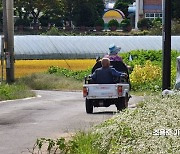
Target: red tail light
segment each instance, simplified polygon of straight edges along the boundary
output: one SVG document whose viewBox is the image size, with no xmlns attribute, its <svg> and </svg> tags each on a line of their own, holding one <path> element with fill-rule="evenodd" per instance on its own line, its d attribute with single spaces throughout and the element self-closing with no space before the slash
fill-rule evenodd
<svg viewBox="0 0 180 154">
<path fill-rule="evenodd" d="M 86 97 L 88 94 L 88 88 L 84 87 L 83 88 L 83 97 Z"/>
<path fill-rule="evenodd" d="M 117 91 L 118 91 L 118 95 L 121 96 L 122 96 L 122 92 L 123 92 L 122 86 L 118 86 Z"/>
</svg>

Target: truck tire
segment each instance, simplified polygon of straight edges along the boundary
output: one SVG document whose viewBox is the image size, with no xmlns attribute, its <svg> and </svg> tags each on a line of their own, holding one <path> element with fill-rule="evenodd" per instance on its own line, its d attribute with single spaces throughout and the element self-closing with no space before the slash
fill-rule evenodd
<svg viewBox="0 0 180 154">
<path fill-rule="evenodd" d="M 88 99 L 87 98 L 85 103 L 86 105 L 86 113 L 90 113 L 89 114 L 93 113 L 93 105 L 91 100 Z"/>
<path fill-rule="evenodd" d="M 120 111 L 127 108 L 128 106 L 128 104 L 129 98 L 127 93 L 125 97 L 121 97 L 117 99 L 119 99 L 117 104 L 116 105 L 118 111 Z"/>
</svg>

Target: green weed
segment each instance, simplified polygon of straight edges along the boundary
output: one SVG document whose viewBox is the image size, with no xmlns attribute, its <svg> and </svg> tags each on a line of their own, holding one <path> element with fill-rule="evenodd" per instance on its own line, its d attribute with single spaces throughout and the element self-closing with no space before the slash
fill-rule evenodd
<svg viewBox="0 0 180 154">
<path fill-rule="evenodd" d="M 89 132 L 85 133 L 82 132 L 75 135 L 69 140 L 67 140 L 60 138 L 61 147 L 57 146 L 57 140 L 51 141 L 47 138 L 48 143 L 46 146 L 44 143 L 44 148 L 49 152 L 49 147 L 53 146 L 56 151 L 52 151 L 49 153 L 55 153 L 76 154 L 115 154 L 125 153 L 127 154 L 138 153 L 136 154 L 147 153 L 173 153 L 178 154 L 180 151 L 180 140 L 179 136 L 180 128 L 180 105 L 179 94 L 175 94 L 168 97 L 163 98 L 159 95 L 155 96 L 151 96 L 147 99 L 140 103 L 136 109 L 128 109 L 123 111 L 116 115 L 112 118 L 93 128 Z M 43 143 L 39 142 L 37 148 L 41 149 Z"/>
<path fill-rule="evenodd" d="M 133 79 L 131 77 L 130 79 L 132 82 L 131 83 L 131 87 L 133 91 L 137 91 L 142 92 L 146 91 L 155 92 L 160 91 L 162 86 L 162 51 L 148 50 L 149 51 L 141 50 L 135 50 L 137 51 L 132 51 L 127 53 L 123 53 L 119 54 L 122 56 L 124 62 L 132 67 L 132 69 L 129 74 L 134 73 L 134 67 L 138 65 L 143 68 L 146 64 L 149 60 L 151 64 L 156 67 L 159 68 L 159 75 L 155 77 L 157 78 L 150 81 L 146 82 L 134 82 L 132 81 L 134 80 L 141 81 L 143 77 L 139 78 L 139 76 L 136 77 L 136 74 Z M 59 76 L 65 76 L 65 77 L 74 79 L 79 81 L 83 81 L 84 77 L 89 75 L 90 73 L 91 75 L 91 69 L 86 70 L 82 71 L 73 71 L 68 69 L 60 68 L 55 66 L 51 66 L 48 70 L 48 73 L 51 74 L 55 74 Z M 174 87 L 176 76 L 176 59 L 180 54 L 176 51 L 172 51 L 172 57 L 171 74 L 171 78 L 172 88 Z M 143 72 L 140 71 L 139 74 L 143 74 L 145 70 L 141 69 Z M 133 61 L 129 61 L 129 58 L 131 54 L 132 60 Z M 150 72 L 153 70 L 147 70 L 146 71 Z"/>
<path fill-rule="evenodd" d="M 38 139 L 37 140 L 31 152 L 33 154 L 37 153 L 35 152 L 42 153 L 46 153 L 46 150 L 49 154 L 53 153 L 54 154 L 60 153 L 58 154 L 99 154 L 100 151 L 99 150 L 97 147 L 97 145 L 93 146 L 93 144 L 97 137 L 95 134 L 89 133 L 79 132 L 69 140 L 67 140 L 64 138 L 60 138 L 55 140 L 51 139 L 42 138 Z"/>
<path fill-rule="evenodd" d="M 0 87 L 0 101 L 5 100 L 19 99 L 29 97 L 35 96 L 35 93 L 31 91 L 28 87 L 23 84 L 17 83 L 11 85 L 5 84 L 1 84 Z"/>
<path fill-rule="evenodd" d="M 180 153 L 180 141 L 179 134 L 167 134 L 157 131 L 164 130 L 164 131 L 168 130 L 172 131 L 175 130 L 179 131 L 180 125 L 179 119 L 180 117 L 180 104 L 179 95 L 176 95 L 162 99 L 160 95 L 157 96 L 153 96 L 149 98 L 145 101 L 140 103 L 135 110 L 127 110 L 114 117 L 114 118 L 107 121 L 94 129 L 94 133 L 100 134 L 98 135 L 102 136 L 98 138 L 95 143 L 100 144 L 101 151 L 106 151 L 107 154 L 114 153 L 173 153 Z M 128 133 L 124 135 L 122 130 L 126 130 Z M 158 133 L 156 135 L 156 130 Z"/>
<path fill-rule="evenodd" d="M 39 90 L 81 90 L 82 88 L 82 82 L 71 78 L 67 78 L 61 75 L 52 74 L 42 73 L 38 73 L 36 74 L 32 74 L 32 75 L 21 78 L 20 81 L 21 82 L 25 84 L 32 89 Z"/>
<path fill-rule="evenodd" d="M 63 68 L 60 68 L 56 66 L 55 68 L 55 66 L 51 66 L 48 70 L 48 73 L 52 74 L 63 75 L 67 77 L 77 79 L 75 80 L 83 81 L 83 79 L 91 73 L 91 69 L 78 71 L 75 71 Z"/>
</svg>

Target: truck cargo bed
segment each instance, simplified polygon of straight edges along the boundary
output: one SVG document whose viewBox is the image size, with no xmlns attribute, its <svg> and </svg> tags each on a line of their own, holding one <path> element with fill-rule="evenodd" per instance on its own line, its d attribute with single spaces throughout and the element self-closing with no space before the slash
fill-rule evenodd
<svg viewBox="0 0 180 154">
<path fill-rule="evenodd" d="M 112 98 L 124 97 L 127 92 L 129 92 L 129 84 L 85 84 L 83 87 L 87 89 L 87 94 L 86 98 L 89 99 L 114 99 Z M 120 97 L 118 92 L 118 87 L 121 87 L 122 89 L 122 94 Z"/>
</svg>

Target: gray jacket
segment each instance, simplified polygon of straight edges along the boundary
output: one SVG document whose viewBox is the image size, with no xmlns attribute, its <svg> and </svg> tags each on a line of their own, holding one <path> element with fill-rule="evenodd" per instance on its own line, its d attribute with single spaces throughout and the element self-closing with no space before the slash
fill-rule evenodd
<svg viewBox="0 0 180 154">
<path fill-rule="evenodd" d="M 110 67 L 108 68 L 101 68 L 103 67 L 96 69 L 95 71 L 91 76 L 91 78 L 96 82 L 94 83 L 101 84 L 113 84 L 113 76 L 115 76 L 119 77 L 122 73 L 123 72 L 119 72 L 115 69 Z"/>
</svg>

